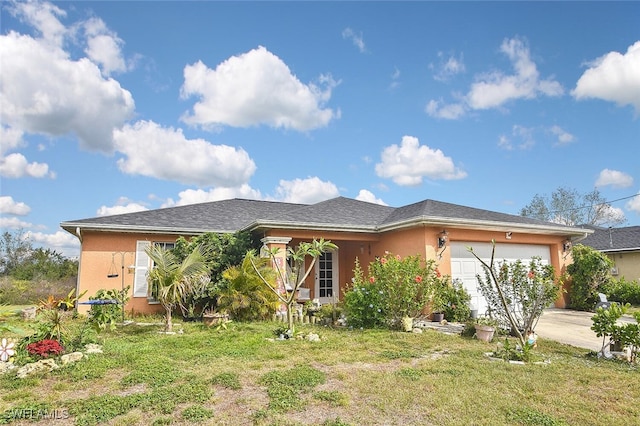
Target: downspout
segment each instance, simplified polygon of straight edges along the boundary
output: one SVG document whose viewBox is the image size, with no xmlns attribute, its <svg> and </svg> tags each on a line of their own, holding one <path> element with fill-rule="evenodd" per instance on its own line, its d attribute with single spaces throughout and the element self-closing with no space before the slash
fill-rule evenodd
<svg viewBox="0 0 640 426">
<path fill-rule="evenodd" d="M 76 296 L 77 298 L 80 294 L 80 279 L 82 263 L 81 258 L 82 260 L 82 244 L 83 240 L 80 227 L 76 227 L 75 234 L 79 240 L 81 244 L 80 249 L 80 253 L 78 259 L 78 271 L 76 281 Z M 78 311 L 78 307 L 77 302 L 75 308 L 76 314 Z"/>
</svg>

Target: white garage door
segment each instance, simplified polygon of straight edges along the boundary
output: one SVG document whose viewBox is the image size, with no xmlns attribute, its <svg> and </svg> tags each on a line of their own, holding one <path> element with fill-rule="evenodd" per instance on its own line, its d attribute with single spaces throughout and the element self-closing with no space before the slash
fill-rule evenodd
<svg viewBox="0 0 640 426">
<path fill-rule="evenodd" d="M 467 291 L 471 296 L 471 304 L 472 308 L 476 308 L 480 314 L 484 314 L 487 309 L 487 304 L 479 289 L 476 275 L 478 274 L 484 279 L 484 271 L 480 263 L 466 248 L 472 247 L 474 251 L 480 258 L 489 263 L 491 255 L 492 243 L 463 242 L 453 242 L 450 244 L 451 254 L 451 263 L 452 279 L 457 279 L 461 281 Z M 515 261 L 519 259 L 526 264 L 530 263 L 531 258 L 536 256 L 541 258 L 543 264 L 550 264 L 550 251 L 548 246 L 540 245 L 512 244 L 501 244 L 497 243 L 495 253 L 495 261 L 500 262 L 504 261 L 511 262 Z"/>
</svg>

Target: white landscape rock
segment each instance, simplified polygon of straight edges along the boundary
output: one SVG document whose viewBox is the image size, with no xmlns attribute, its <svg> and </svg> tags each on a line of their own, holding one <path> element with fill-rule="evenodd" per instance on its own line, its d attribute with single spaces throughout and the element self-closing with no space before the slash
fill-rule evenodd
<svg viewBox="0 0 640 426">
<path fill-rule="evenodd" d="M 86 345 L 85 346 L 85 353 L 88 354 L 92 354 L 103 353 L 102 347 L 100 345 L 96 344 L 88 344 Z"/>
<path fill-rule="evenodd" d="M 16 374 L 18 378 L 25 378 L 30 375 L 40 372 L 50 372 L 54 370 L 59 368 L 54 359 L 44 359 L 36 362 L 27 364 L 19 368 Z"/>
<path fill-rule="evenodd" d="M 76 362 L 82 359 L 84 355 L 82 352 L 75 352 L 67 354 L 61 356 L 60 360 L 62 365 L 65 365 Z"/>
</svg>

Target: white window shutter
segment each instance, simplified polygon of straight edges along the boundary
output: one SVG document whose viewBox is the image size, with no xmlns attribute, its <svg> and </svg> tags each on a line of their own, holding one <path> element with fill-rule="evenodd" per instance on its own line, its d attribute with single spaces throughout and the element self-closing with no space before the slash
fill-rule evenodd
<svg viewBox="0 0 640 426">
<path fill-rule="evenodd" d="M 147 241 L 137 241 L 136 246 L 135 272 L 134 279 L 134 286 L 133 297 L 148 297 L 148 289 L 147 276 L 149 268 L 150 259 L 145 250 L 150 246 L 151 242 Z"/>
</svg>

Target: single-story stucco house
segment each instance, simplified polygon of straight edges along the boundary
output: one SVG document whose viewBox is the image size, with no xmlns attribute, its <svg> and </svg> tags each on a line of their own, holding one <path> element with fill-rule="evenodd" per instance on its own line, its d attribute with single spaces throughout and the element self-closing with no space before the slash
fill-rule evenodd
<svg viewBox="0 0 640 426">
<path fill-rule="evenodd" d="M 640 226 L 620 227 L 618 228 L 608 227 L 585 226 L 595 231 L 580 243 L 591 247 L 605 254 L 613 261 L 614 265 L 611 272 L 613 276 L 619 278 L 624 277 L 626 280 L 640 282 Z"/>
<path fill-rule="evenodd" d="M 81 241 L 78 283 L 78 293 L 87 290 L 84 300 L 101 289 L 131 286 L 131 297 L 126 309 L 138 313 L 158 312 L 160 307 L 147 297 L 146 273 L 152 265 L 144 250 L 150 244 L 173 244 L 179 236 L 189 237 L 208 232 L 231 233 L 244 230 L 254 233 L 266 246 L 284 248 L 322 237 L 338 245 L 338 250 L 324 255 L 317 264 L 315 274 L 311 274 L 304 285 L 312 297 L 326 303 L 337 301 L 352 278 L 355 259 L 359 260 L 364 269 L 372 261 L 388 252 L 401 256 L 416 255 L 436 260 L 440 272 L 462 281 L 472 296 L 472 303 L 482 313 L 485 306 L 477 288 L 476 273 L 483 273 L 480 264 L 466 249 L 470 245 L 482 258 L 489 259 L 492 239 L 496 242 L 496 258 L 502 260 L 529 259 L 535 255 L 553 265 L 559 275 L 569 261 L 570 244 L 594 231 L 550 223 L 528 218 L 431 200 L 426 200 L 401 207 L 385 206 L 341 197 L 310 205 L 242 199 L 233 199 L 131 213 L 62 222 L 61 227 Z M 558 296 L 557 306 L 564 307 L 563 297 Z M 116 273 L 109 273 L 116 264 Z"/>
</svg>

